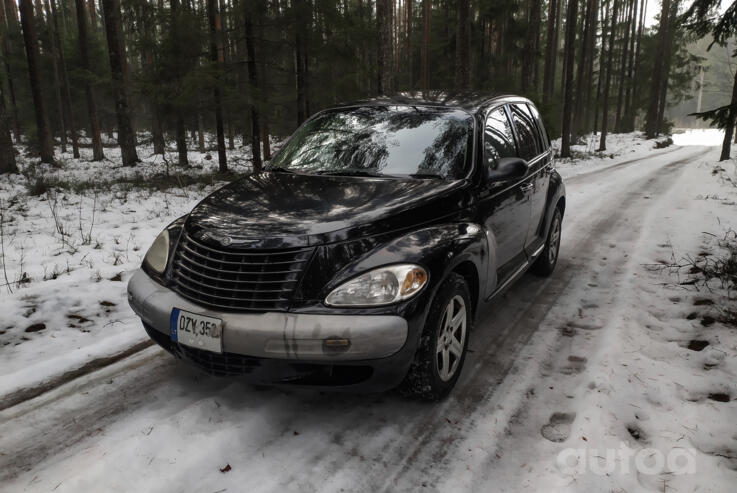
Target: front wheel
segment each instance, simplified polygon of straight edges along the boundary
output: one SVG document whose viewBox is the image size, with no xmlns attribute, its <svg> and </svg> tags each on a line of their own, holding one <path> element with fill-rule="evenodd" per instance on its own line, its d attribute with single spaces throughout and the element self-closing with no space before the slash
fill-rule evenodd
<svg viewBox="0 0 737 493">
<path fill-rule="evenodd" d="M 437 401 L 447 396 L 455 385 L 459 377 L 465 358 L 472 318 L 472 312 L 469 289 L 463 277 L 457 274 L 451 274 L 444 282 L 433 300 L 414 360 L 400 390 L 405 394 L 419 397 L 426 400 Z"/>
<path fill-rule="evenodd" d="M 540 255 L 536 260 L 531 269 L 535 273 L 542 276 L 549 276 L 554 270 L 557 263 L 559 253 L 562 225 L 562 212 L 560 207 L 556 207 L 550 226 L 546 243 L 544 248 Z"/>
</svg>

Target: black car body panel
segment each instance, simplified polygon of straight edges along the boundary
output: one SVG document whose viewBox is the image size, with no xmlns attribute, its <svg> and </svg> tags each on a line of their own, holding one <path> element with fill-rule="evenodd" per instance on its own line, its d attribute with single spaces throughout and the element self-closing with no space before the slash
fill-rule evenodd
<svg viewBox="0 0 737 493">
<path fill-rule="evenodd" d="M 215 244 L 226 237 L 231 251 L 314 247 L 285 308 L 288 313 L 367 316 L 398 315 L 407 321 L 407 342 L 394 354 L 383 359 L 326 362 L 322 360 L 274 361 L 242 355 L 218 355 L 260 370 L 240 372 L 253 375 L 252 381 L 380 390 L 397 385 L 409 368 L 435 292 L 450 272 L 460 273 L 469 284 L 475 313 L 527 270 L 542 249 L 555 208 L 565 208 L 565 191 L 561 176 L 553 169 L 550 142 L 533 105 L 526 99 L 512 96 L 434 94 L 423 99 L 411 94 L 354 103 L 345 107 L 368 105 L 441 105 L 461 108 L 474 115 L 475 130 L 465 179 L 445 179 L 397 177 L 333 176 L 265 171 L 227 185 L 204 199 L 188 216 L 169 226 L 175 238 L 184 231 L 194 238 Z M 422 266 L 429 274 L 429 282 L 417 296 L 397 304 L 372 307 L 327 307 L 324 300 L 334 288 L 369 269 L 397 263 L 410 263 Z M 504 182 L 488 182 L 486 128 L 492 111 L 502 118 L 506 115 L 511 128 L 515 121 L 509 105 L 517 105 L 514 110 L 533 130 L 535 155 L 528 158 L 529 172 L 521 179 Z M 207 365 L 187 348 L 178 348 L 148 324 L 147 329 L 157 342 L 171 352 L 203 368 Z M 358 380 L 301 379 L 302 374 L 334 375 L 342 367 L 368 367 Z M 149 276 L 165 286 L 172 287 L 172 262 L 161 277 L 144 267 Z M 509 130 L 519 154 L 520 129 Z M 284 364 L 292 369 L 283 373 Z M 172 252 L 179 247 L 174 240 Z"/>
</svg>

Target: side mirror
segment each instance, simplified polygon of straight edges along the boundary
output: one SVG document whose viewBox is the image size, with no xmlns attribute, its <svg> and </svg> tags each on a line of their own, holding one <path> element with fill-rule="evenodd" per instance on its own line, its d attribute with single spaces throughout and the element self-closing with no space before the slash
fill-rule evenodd
<svg viewBox="0 0 737 493">
<path fill-rule="evenodd" d="M 497 167 L 493 170 L 489 169 L 487 173 L 487 179 L 491 182 L 500 182 L 523 178 L 527 174 L 529 166 L 526 160 L 516 157 L 505 157 L 497 160 Z"/>
</svg>

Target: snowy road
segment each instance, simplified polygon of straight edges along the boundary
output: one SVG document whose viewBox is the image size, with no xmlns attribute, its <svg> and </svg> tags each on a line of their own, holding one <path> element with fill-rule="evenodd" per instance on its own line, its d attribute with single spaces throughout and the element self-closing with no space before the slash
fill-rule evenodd
<svg viewBox="0 0 737 493">
<path fill-rule="evenodd" d="M 555 275 L 548 280 L 527 275 L 477 319 L 470 343 L 470 353 L 457 387 L 449 399 L 437 405 L 409 401 L 393 393 L 378 395 L 345 395 L 285 389 L 256 389 L 232 379 L 210 378 L 182 365 L 158 348 L 152 348 L 33 400 L 0 412 L 0 484 L 9 491 L 196 491 L 201 492 L 274 491 L 387 491 L 426 488 L 432 491 L 514 489 L 519 468 L 508 467 L 515 459 L 516 430 L 531 422 L 531 431 L 518 439 L 530 451 L 532 439 L 544 442 L 537 419 L 562 407 L 586 382 L 577 377 L 585 361 L 568 360 L 571 371 L 560 373 L 560 387 L 535 388 L 536 381 L 565 364 L 562 349 L 572 338 L 560 330 L 562 326 L 578 328 L 591 346 L 606 333 L 600 329 L 614 310 L 617 291 L 627 273 L 627 265 L 649 209 L 666 205 L 660 200 L 682 179 L 685 170 L 707 156 L 716 159 L 714 147 L 683 147 L 652 157 L 590 171 L 566 179 L 568 195 L 560 260 Z M 529 392 L 537 392 L 536 410 L 529 409 Z"/>
</svg>

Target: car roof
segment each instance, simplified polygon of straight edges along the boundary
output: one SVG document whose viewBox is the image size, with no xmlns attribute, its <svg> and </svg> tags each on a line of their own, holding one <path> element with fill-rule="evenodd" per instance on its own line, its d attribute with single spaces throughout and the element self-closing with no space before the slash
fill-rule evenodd
<svg viewBox="0 0 737 493">
<path fill-rule="evenodd" d="M 381 106 L 404 105 L 431 106 L 462 109 L 472 113 L 476 113 L 493 104 L 500 102 L 530 102 L 529 100 L 520 96 L 501 93 L 468 91 L 458 92 L 452 92 L 436 90 L 401 92 L 388 96 L 382 96 L 343 103 L 335 106 L 335 108 L 362 106 Z"/>
</svg>

